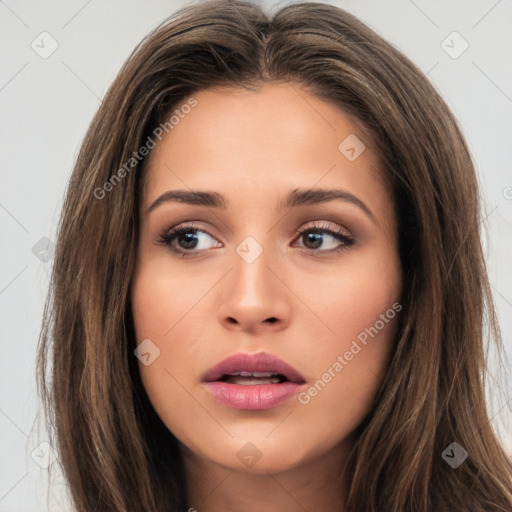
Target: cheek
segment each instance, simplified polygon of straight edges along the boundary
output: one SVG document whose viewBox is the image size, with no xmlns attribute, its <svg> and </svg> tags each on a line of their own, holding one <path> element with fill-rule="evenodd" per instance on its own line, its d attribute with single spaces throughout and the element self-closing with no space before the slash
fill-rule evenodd
<svg viewBox="0 0 512 512">
<path fill-rule="evenodd" d="M 131 293 L 132 314 L 134 322 L 137 345 L 147 339 L 151 340 L 150 351 L 159 355 L 147 365 L 139 359 L 138 364 L 142 381 L 148 397 L 156 411 L 170 430 L 182 432 L 182 414 L 176 414 L 176 411 L 187 411 L 188 419 L 193 418 L 198 425 L 202 425 L 204 421 L 196 402 L 192 401 L 188 393 L 191 377 L 196 370 L 197 357 L 204 349 L 204 336 L 199 335 L 204 324 L 196 319 L 203 313 L 202 307 L 207 303 L 201 300 L 218 278 L 190 273 L 176 273 L 167 259 L 163 264 L 158 261 L 152 261 L 140 266 L 134 277 Z"/>
<path fill-rule="evenodd" d="M 400 262 L 394 251 L 355 252 L 342 259 L 339 267 L 334 273 L 331 267 L 303 276 L 294 283 L 294 290 L 315 313 L 318 319 L 304 324 L 308 334 L 305 338 L 321 340 L 322 350 L 316 354 L 323 360 L 322 354 L 332 357 L 333 353 L 342 353 L 349 348 L 351 341 L 359 336 L 364 340 L 369 328 L 374 333 L 373 327 L 378 321 L 377 328 L 381 340 L 392 337 L 393 321 L 398 314 L 392 307 L 394 303 L 400 300 L 402 279 Z M 371 354 L 377 358 L 385 353 L 383 344 L 373 344 L 371 349 L 365 351 L 365 356 Z M 300 323 L 301 319 L 294 319 Z M 319 344 L 313 348 L 318 349 Z"/>
<path fill-rule="evenodd" d="M 347 267 L 350 271 L 315 277 L 314 282 L 318 286 L 314 295 L 321 319 L 326 328 L 319 329 L 319 324 L 312 325 L 303 337 L 309 359 L 308 387 L 299 399 L 309 413 L 303 417 L 311 429 L 323 424 L 323 429 L 332 429 L 333 433 L 343 425 L 342 429 L 348 432 L 357 426 L 367 413 L 387 371 L 402 309 L 400 302 L 401 288 L 401 270 L 398 256 L 391 252 L 383 257 L 382 251 L 379 258 L 354 258 Z M 313 282 L 304 283 L 303 294 Z M 306 339 L 317 339 L 313 347 Z M 325 423 L 328 417 L 331 423 Z"/>
<path fill-rule="evenodd" d="M 131 295 L 132 299 L 132 310 L 138 343 L 145 337 L 152 337 L 164 341 L 171 339 L 175 332 L 182 328 L 182 325 L 187 324 L 188 316 L 200 302 L 206 291 L 216 282 L 205 274 L 191 272 L 185 273 L 176 272 L 166 258 L 159 258 L 144 264 L 134 277 Z"/>
<path fill-rule="evenodd" d="M 399 318 L 400 303 L 387 301 L 385 293 L 380 300 L 373 299 L 371 304 L 361 296 L 360 309 L 357 309 L 357 296 L 353 297 L 354 314 L 346 316 L 341 304 L 337 313 L 331 320 L 337 335 L 320 340 L 317 350 L 309 353 L 310 371 L 307 386 L 298 397 L 299 407 L 295 417 L 306 437 L 304 442 L 315 446 L 315 451 L 329 450 L 334 444 L 352 433 L 364 419 L 369 411 L 386 374 L 391 356 Z"/>
</svg>

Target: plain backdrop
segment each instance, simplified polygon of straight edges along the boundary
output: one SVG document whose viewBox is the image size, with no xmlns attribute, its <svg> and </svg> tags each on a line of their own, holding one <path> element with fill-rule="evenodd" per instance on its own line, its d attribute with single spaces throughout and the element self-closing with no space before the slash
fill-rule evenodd
<svg viewBox="0 0 512 512">
<path fill-rule="evenodd" d="M 0 228 L 2 245 L 0 274 L 1 342 L 0 373 L 0 511 L 69 510 L 60 476 L 51 488 L 49 509 L 46 500 L 48 470 L 54 455 L 44 428 L 35 422 L 40 406 L 36 391 L 34 370 L 37 341 L 52 258 L 51 250 L 64 193 L 82 138 L 110 83 L 137 42 L 185 2 L 166 0 L 109 0 L 0 1 L 0 39 L 2 44 L 0 74 L 1 150 Z M 512 171 L 512 2 L 508 0 L 391 0 L 327 1 L 351 12 L 399 48 L 427 74 L 459 120 L 468 141 L 478 169 L 484 205 L 482 224 L 487 233 L 484 244 L 490 277 L 508 356 L 512 358 Z M 511 420 L 510 364 L 501 376 L 493 365 L 492 378 L 489 399 L 492 421 L 508 449 L 512 452 Z M 275 2 L 259 2 L 272 9 Z"/>
</svg>

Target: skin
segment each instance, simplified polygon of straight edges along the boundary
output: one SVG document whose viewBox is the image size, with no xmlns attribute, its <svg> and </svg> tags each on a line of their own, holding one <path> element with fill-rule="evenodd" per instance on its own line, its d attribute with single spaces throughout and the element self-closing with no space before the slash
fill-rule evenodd
<svg viewBox="0 0 512 512">
<path fill-rule="evenodd" d="M 398 313 L 346 364 L 306 405 L 295 396 L 275 408 L 259 411 L 235 410 L 219 403 L 200 380 L 203 373 L 225 358 L 239 352 L 274 354 L 299 371 L 307 381 L 302 390 L 308 390 L 350 347 L 354 340 L 400 299 L 402 279 L 397 240 L 397 226 L 391 192 L 379 175 L 379 162 L 366 135 L 346 114 L 294 83 L 275 83 L 250 91 L 233 87 L 194 93 L 197 104 L 151 152 L 141 207 L 140 239 L 132 288 L 132 305 L 138 343 L 149 338 L 161 351 L 150 365 L 139 364 L 143 384 L 158 415 L 180 442 L 185 463 L 188 505 L 202 512 L 225 510 L 265 511 L 344 510 L 350 476 L 341 470 L 355 439 L 353 432 L 367 414 L 388 367 L 392 345 L 397 329 Z M 375 222 L 357 205 L 339 199 L 280 210 L 275 207 L 292 189 L 333 188 L 346 190 L 364 202 L 375 216 Z M 226 210 L 166 201 L 147 214 L 147 209 L 164 192 L 177 189 L 219 192 L 229 201 Z M 188 221 L 198 225 L 196 248 L 185 258 L 159 243 L 160 234 Z M 325 233 L 317 244 L 295 231 L 312 227 L 313 222 L 349 231 L 356 243 L 338 252 L 334 251 L 344 243 Z M 264 251 L 253 263 L 246 262 L 235 250 L 248 235 L 254 238 Z M 355 134 L 367 148 L 352 162 L 337 147 L 349 134 Z M 236 455 L 250 441 L 262 457 L 250 468 Z M 187 239 L 178 236 L 171 245 L 187 249 Z"/>
</svg>

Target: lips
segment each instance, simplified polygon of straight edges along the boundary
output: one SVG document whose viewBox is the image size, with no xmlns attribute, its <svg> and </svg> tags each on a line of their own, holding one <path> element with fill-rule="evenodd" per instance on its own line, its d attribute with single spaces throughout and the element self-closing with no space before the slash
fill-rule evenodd
<svg viewBox="0 0 512 512">
<path fill-rule="evenodd" d="M 264 353 L 254 354 L 247 354 L 243 353 L 232 356 L 225 359 L 205 373 L 202 380 L 215 398 L 225 405 L 233 408 L 251 410 L 267 409 L 279 405 L 295 394 L 306 381 L 300 373 L 282 360 L 272 355 Z"/>
<path fill-rule="evenodd" d="M 203 380 L 207 382 L 213 382 L 231 376 L 250 377 L 251 375 L 255 378 L 268 378 L 270 375 L 281 376 L 288 381 L 298 383 L 304 383 L 305 381 L 298 371 L 280 359 L 272 355 L 263 353 L 257 354 L 236 354 L 225 359 L 211 369 L 204 375 Z"/>
</svg>

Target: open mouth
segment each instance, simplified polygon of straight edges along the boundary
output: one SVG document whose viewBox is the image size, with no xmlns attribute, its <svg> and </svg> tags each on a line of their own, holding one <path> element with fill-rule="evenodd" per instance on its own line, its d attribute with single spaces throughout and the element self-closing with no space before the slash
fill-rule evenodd
<svg viewBox="0 0 512 512">
<path fill-rule="evenodd" d="M 289 399 L 296 394 L 306 381 L 299 372 L 276 356 L 264 353 L 253 354 L 241 353 L 229 357 L 220 362 L 204 374 L 202 380 L 214 398 L 224 405 L 231 408 L 249 410 L 262 410 L 276 407 Z"/>
<path fill-rule="evenodd" d="M 279 384 L 288 381 L 285 375 L 268 372 L 255 372 L 241 371 L 229 374 L 225 374 L 218 380 L 230 384 L 244 385 L 249 386 L 254 385 L 275 384 Z"/>
</svg>

